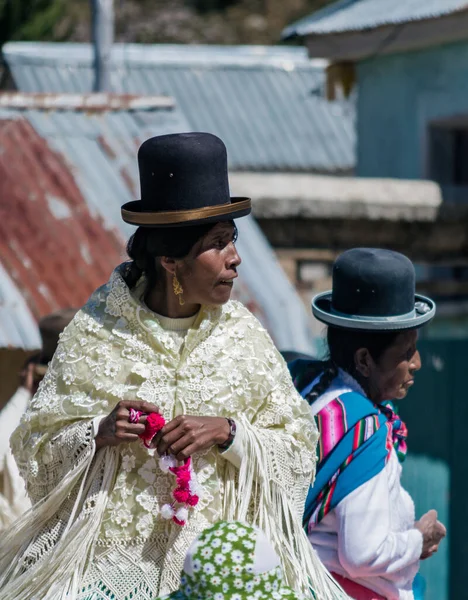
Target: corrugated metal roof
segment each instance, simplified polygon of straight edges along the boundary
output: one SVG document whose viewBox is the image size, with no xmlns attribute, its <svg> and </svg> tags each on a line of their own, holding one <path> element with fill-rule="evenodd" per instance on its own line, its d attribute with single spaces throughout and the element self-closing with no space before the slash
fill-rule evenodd
<svg viewBox="0 0 468 600">
<path fill-rule="evenodd" d="M 37 330 L 28 331 L 23 324 L 30 324 L 30 312 L 36 319 L 57 309 L 82 304 L 94 289 L 105 281 L 122 254 L 123 246 L 120 235 L 104 229 L 99 221 L 91 215 L 85 200 L 63 158 L 37 133 L 28 120 L 16 115 L 12 119 L 0 111 L 0 262 L 16 287 L 12 287 L 9 278 L 1 278 L 1 296 L 5 299 L 1 325 L 3 334 L 1 342 L 6 345 L 21 344 L 29 348 L 37 342 Z M 8 329 L 3 318 L 5 312 L 11 312 L 12 317 Z M 26 302 L 28 310 L 17 301 L 18 291 Z"/>
<path fill-rule="evenodd" d="M 284 39 L 296 36 L 315 35 L 323 35 L 351 31 L 359 31 L 376 28 L 382 26 L 436 18 L 468 9 L 468 0 L 341 0 L 310 15 L 287 27 L 283 32 Z"/>
<path fill-rule="evenodd" d="M 233 47 L 153 45 L 117 45 L 113 49 L 112 91 L 128 94 L 162 94 L 174 97 L 188 121 L 191 130 L 208 131 L 219 135 L 227 144 L 231 170 L 256 171 L 290 171 L 336 173 L 353 170 L 355 163 L 355 109 L 353 101 L 328 102 L 323 96 L 325 82 L 324 61 L 310 61 L 304 48 L 248 46 Z M 86 93 L 92 88 L 92 53 L 90 45 L 72 44 L 11 43 L 4 46 L 3 52 L 20 90 L 28 92 L 53 92 Z"/>
<path fill-rule="evenodd" d="M 139 187 L 136 151 L 143 140 L 154 135 L 187 130 L 188 126 L 181 112 L 176 109 L 104 110 L 99 111 L 40 108 L 40 98 L 23 100 L 12 98 L 12 108 L 0 107 L 0 238 L 1 261 L 37 318 L 61 306 L 82 304 L 93 289 L 106 280 L 112 268 L 124 258 L 123 241 L 136 230 L 122 221 L 120 211 L 121 204 L 138 197 Z M 309 316 L 278 262 L 270 246 L 252 218 L 245 218 L 238 221 L 240 233 L 238 248 L 244 259 L 235 293 L 263 322 L 280 348 L 312 353 L 315 347 L 311 336 Z M 104 244 L 110 235 L 112 241 L 118 228 L 118 250 L 106 250 Z M 44 103 L 63 107 L 70 105 L 66 98 L 50 98 Z M 0 294 L 9 292 L 11 299 L 16 292 L 13 288 L 5 292 L 0 287 Z M 37 106 L 24 109 L 14 107 L 21 104 Z M 86 234 L 93 240 L 81 239 Z"/>
<path fill-rule="evenodd" d="M 33 316 L 19 290 L 11 279 L 6 271 L 0 262 L 0 348 L 10 347 L 31 350 L 40 348 L 41 344 L 41 340 L 36 321 Z"/>
</svg>

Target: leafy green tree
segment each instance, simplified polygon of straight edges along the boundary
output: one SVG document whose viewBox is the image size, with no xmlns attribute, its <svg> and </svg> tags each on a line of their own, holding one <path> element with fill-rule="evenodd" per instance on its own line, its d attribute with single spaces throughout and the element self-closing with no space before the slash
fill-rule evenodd
<svg viewBox="0 0 468 600">
<path fill-rule="evenodd" d="M 55 39 L 55 28 L 65 13 L 66 8 L 65 4 L 65 0 L 0 0 L 0 47 L 4 43 L 10 40 L 32 40 Z"/>
</svg>

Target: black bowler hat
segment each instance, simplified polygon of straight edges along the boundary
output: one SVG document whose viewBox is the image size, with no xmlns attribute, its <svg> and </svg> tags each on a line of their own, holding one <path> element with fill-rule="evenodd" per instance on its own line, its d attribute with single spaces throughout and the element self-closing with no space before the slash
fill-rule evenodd
<svg viewBox="0 0 468 600">
<path fill-rule="evenodd" d="M 332 291 L 319 294 L 312 300 L 312 310 L 317 319 L 329 325 L 348 329 L 381 331 L 388 330 L 405 330 L 419 327 L 431 320 L 435 314 L 435 304 L 431 299 L 415 294 L 415 272 L 413 264 L 406 256 L 390 250 L 366 248 L 355 248 L 342 253 L 334 262 L 332 280 Z"/>
<path fill-rule="evenodd" d="M 227 153 L 224 143 L 217 136 L 207 133 L 182 133 L 154 137 L 145 141 L 139 149 L 138 156 L 141 190 L 141 200 L 126 203 L 122 208 L 122 219 L 133 225 L 153 227 L 172 227 L 230 220 L 247 215 L 251 210 L 251 200 L 247 198 L 230 198 L 228 179 Z"/>
</svg>

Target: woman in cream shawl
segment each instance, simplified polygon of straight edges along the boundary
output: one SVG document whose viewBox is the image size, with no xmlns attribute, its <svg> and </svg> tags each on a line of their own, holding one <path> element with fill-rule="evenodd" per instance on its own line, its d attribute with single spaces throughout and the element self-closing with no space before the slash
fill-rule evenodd
<svg viewBox="0 0 468 600">
<path fill-rule="evenodd" d="M 228 197 L 226 149 L 220 139 L 208 134 L 180 134 L 153 138 L 144 143 L 139 152 L 142 199 L 122 207 L 124 220 L 141 226 L 128 244 L 131 261 L 117 267 L 107 284 L 98 289 L 66 329 L 44 381 L 12 439 L 12 447 L 35 507 L 7 533 L 0 548 L 0 585 L 2 600 L 148 600 L 177 589 L 186 551 L 199 533 L 217 520 L 244 520 L 261 527 L 272 540 L 283 563 L 287 584 L 311 599 L 310 586 L 320 600 L 330 600 L 343 597 L 317 558 L 300 526 L 306 494 L 314 474 L 317 433 L 307 405 L 294 389 L 285 364 L 265 330 L 242 304 L 228 300 L 240 261 L 234 244 L 236 232 L 233 219 L 250 212 L 250 199 Z M 185 526 L 163 518 L 162 508 L 170 502 L 175 477 L 161 469 L 157 456 L 168 454 L 182 461 L 190 455 L 201 490 L 199 504 L 189 510 Z M 167 424 L 147 449 L 140 441 L 148 414 L 161 412 Z"/>
</svg>

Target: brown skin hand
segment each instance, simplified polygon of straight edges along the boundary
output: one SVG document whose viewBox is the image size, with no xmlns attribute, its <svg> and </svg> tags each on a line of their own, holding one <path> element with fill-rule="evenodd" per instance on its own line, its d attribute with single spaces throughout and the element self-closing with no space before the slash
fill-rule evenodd
<svg viewBox="0 0 468 600">
<path fill-rule="evenodd" d="M 222 305 L 228 301 L 232 292 L 233 282 L 237 275 L 237 269 L 241 262 L 234 243 L 234 228 L 231 222 L 217 223 L 192 249 L 187 257 L 180 259 L 161 257 L 160 262 L 166 285 L 159 285 L 152 289 L 146 299 L 147 306 L 156 313 L 172 318 L 182 318 L 196 314 L 202 305 Z M 226 419 L 218 417 L 197 417 L 180 415 L 168 423 L 154 439 L 153 445 L 161 455 L 168 451 L 180 461 L 193 454 L 226 442 L 230 434 L 230 426 Z M 145 417 L 141 417 L 139 424 L 128 423 L 129 411 L 131 407 L 147 413 L 160 411 L 156 406 L 143 402 L 131 401 L 119 403 L 111 413 L 101 422 L 96 440 L 97 448 L 138 441 L 140 435 L 144 430 Z M 173 293 L 172 283 L 175 273 L 182 287 L 184 304 L 180 306 L 179 299 Z"/>
</svg>

